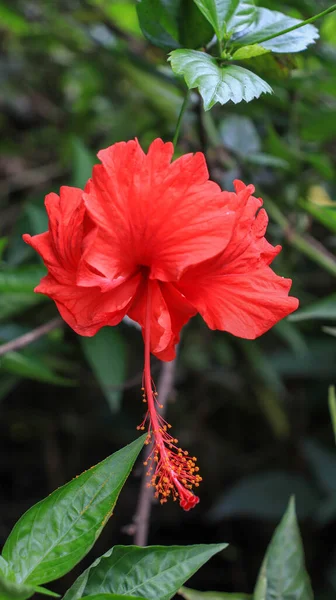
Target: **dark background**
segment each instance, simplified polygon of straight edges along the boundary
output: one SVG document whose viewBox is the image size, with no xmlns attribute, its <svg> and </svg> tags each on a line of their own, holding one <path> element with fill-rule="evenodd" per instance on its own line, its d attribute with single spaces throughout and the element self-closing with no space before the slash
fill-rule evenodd
<svg viewBox="0 0 336 600">
<path fill-rule="evenodd" d="M 229 190 L 235 177 L 254 183 L 270 215 L 268 239 L 284 246 L 273 267 L 279 274 L 293 278 L 293 292 L 307 311 L 281 323 L 257 341 L 248 342 L 220 332 L 210 332 L 200 318 L 193 319 L 183 332 L 175 383 L 167 415 L 181 444 L 197 455 L 204 481 L 200 489 L 201 503 L 188 514 L 174 504 L 153 507 L 149 544 L 181 544 L 229 541 L 229 549 L 209 562 L 189 583 L 195 589 L 251 592 L 268 542 L 291 494 L 295 493 L 309 571 L 318 600 L 332 600 L 336 591 L 336 452 L 328 406 L 328 387 L 335 379 L 336 269 L 335 155 L 336 145 L 336 13 L 319 22 L 322 40 L 296 56 L 261 57 L 250 65 L 270 82 L 275 93 L 248 104 L 224 105 L 204 114 L 195 92 L 183 123 L 179 152 L 205 150 L 212 177 Z M 171 140 L 185 89 L 172 75 L 164 52 L 147 44 L 138 28 L 134 2 L 56 0 L 13 0 L 9 3 L 0 2 L 0 195 L 0 342 L 4 343 L 58 316 L 53 303 L 31 293 L 43 271 L 35 253 L 20 240 L 23 232 L 37 233 L 46 230 L 43 196 L 63 184 L 82 186 L 89 176 L 95 153 L 102 147 L 137 136 L 145 149 L 154 137 Z M 127 322 L 102 334 L 96 343 L 82 340 L 63 325 L 19 352 L 0 357 L 0 547 L 21 513 L 56 488 L 135 438 L 143 410 L 140 393 L 143 347 L 140 332 Z M 110 522 L 87 559 L 73 572 L 51 587 L 63 592 L 86 565 L 114 544 L 133 542 L 127 531 L 134 514 L 140 485 L 141 461 L 126 483 Z M 263 2 L 265 6 L 305 19 L 332 3 L 297 0 L 293 2 Z M 156 380 L 161 364 L 153 361 Z"/>
</svg>

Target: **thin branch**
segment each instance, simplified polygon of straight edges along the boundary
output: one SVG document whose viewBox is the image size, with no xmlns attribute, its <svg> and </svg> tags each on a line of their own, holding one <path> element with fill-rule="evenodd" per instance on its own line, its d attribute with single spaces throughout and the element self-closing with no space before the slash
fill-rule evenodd
<svg viewBox="0 0 336 600">
<path fill-rule="evenodd" d="M 153 497 L 153 487 L 148 487 L 149 479 L 146 473 L 148 468 L 144 468 L 142 478 L 136 511 L 133 519 L 135 531 L 134 536 L 134 543 L 139 546 L 145 546 L 147 542 L 149 530 L 150 516 Z M 167 404 L 173 388 L 175 376 L 176 364 L 176 359 L 172 361 L 163 363 L 158 384 L 158 396 L 160 403 L 163 407 L 160 412 L 163 417 L 166 412 Z M 145 462 L 151 452 L 152 446 L 151 444 L 146 447 L 144 460 Z"/>
<path fill-rule="evenodd" d="M 47 323 L 42 325 L 23 335 L 4 344 L 0 345 L 0 356 L 12 351 L 15 351 L 24 347 L 32 343 L 41 337 L 45 335 L 54 329 L 62 325 L 63 321 L 60 317 L 56 317 Z"/>
</svg>

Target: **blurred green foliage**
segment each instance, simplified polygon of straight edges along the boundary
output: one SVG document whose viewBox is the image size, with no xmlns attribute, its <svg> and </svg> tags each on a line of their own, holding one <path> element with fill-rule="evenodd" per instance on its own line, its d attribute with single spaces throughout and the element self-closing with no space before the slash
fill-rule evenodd
<svg viewBox="0 0 336 600">
<path fill-rule="evenodd" d="M 273 56 L 267 54 L 245 59 L 244 64 L 269 82 L 275 93 L 246 104 L 217 106 L 205 114 L 198 93 L 193 91 L 183 122 L 178 152 L 205 151 L 212 178 L 229 190 L 237 177 L 254 184 L 270 216 L 268 239 L 284 247 L 274 266 L 278 273 L 293 279 L 293 293 L 300 298 L 300 311 L 255 342 L 246 342 L 220 332 L 210 332 L 197 317 L 184 330 L 178 363 L 175 401 L 169 407 L 169 419 L 182 442 L 198 455 L 205 481 L 200 491 L 202 500 L 194 515 L 183 515 L 175 505 L 154 509 L 151 542 L 164 543 L 228 540 L 233 548 L 231 557 L 216 570 L 206 567 L 190 587 L 231 591 L 251 591 L 272 529 L 282 515 L 292 492 L 296 494 L 309 568 L 318 600 L 333 600 L 336 592 L 336 454 L 327 403 L 328 385 L 335 383 L 336 248 L 336 13 L 319 22 L 321 39 L 302 54 Z M 170 141 L 186 90 L 182 80 L 173 76 L 165 51 L 151 46 L 141 34 L 134 1 L 92 0 L 13 0 L 0 3 L 0 127 L 0 343 L 8 342 L 51 320 L 58 314 L 52 302 L 31 292 L 45 270 L 32 250 L 20 239 L 23 232 L 35 234 L 47 229 L 43 197 L 63 184 L 84 186 L 98 150 L 120 140 L 137 137 L 145 148 L 155 136 Z M 23 349 L 0 356 L 0 451 L 9 459 L 0 462 L 0 481 L 4 482 L 1 499 L 0 545 L 22 510 L 97 459 L 111 453 L 111 445 L 119 446 L 134 438 L 135 427 L 142 419 L 141 391 L 142 346 L 140 333 L 130 323 L 122 323 L 114 332 L 104 332 L 93 349 L 62 325 Z M 327 1 L 296 0 L 292 2 L 268 0 L 261 5 L 303 19 L 331 6 Z M 135 505 L 138 482 L 130 482 L 119 517 L 128 523 Z M 123 533 L 112 524 L 115 537 L 124 542 Z M 115 338 L 108 361 L 107 337 Z"/>
</svg>

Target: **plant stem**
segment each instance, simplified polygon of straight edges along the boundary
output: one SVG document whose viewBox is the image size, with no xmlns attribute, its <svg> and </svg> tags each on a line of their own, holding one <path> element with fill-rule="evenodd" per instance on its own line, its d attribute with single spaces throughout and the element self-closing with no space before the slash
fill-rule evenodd
<svg viewBox="0 0 336 600">
<path fill-rule="evenodd" d="M 1 345 L 0 346 L 0 356 L 10 352 L 16 351 L 34 342 L 51 331 L 63 325 L 63 320 L 59 317 L 57 317 L 52 320 L 34 329 L 29 332 L 22 335 L 15 339 Z"/>
<path fill-rule="evenodd" d="M 336 10 L 336 3 L 330 7 L 322 12 L 293 26 L 274 34 L 269 35 L 253 43 L 256 44 L 262 44 L 262 43 L 270 40 L 290 32 L 302 27 L 306 25 L 314 22 L 318 19 Z"/>
<path fill-rule="evenodd" d="M 173 140 L 174 149 L 176 147 L 179 136 L 181 125 L 182 119 L 188 103 L 190 91 L 188 90 L 187 89 L 186 95 L 182 104 L 180 112 L 178 118 L 174 135 Z"/>
</svg>

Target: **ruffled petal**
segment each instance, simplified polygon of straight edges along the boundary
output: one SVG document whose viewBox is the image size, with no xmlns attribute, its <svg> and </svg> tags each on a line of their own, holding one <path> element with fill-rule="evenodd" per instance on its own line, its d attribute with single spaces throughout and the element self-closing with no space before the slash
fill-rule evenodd
<svg viewBox="0 0 336 600">
<path fill-rule="evenodd" d="M 76 285 L 64 285 L 60 283 L 51 275 L 46 275 L 35 289 L 36 292 L 42 293 L 48 296 L 54 300 L 62 317 L 76 333 L 86 336 L 92 336 L 102 327 L 108 325 L 113 326 L 119 323 L 125 315 L 129 306 L 132 302 L 140 282 L 140 275 L 134 277 L 114 290 L 106 293 L 102 293 L 99 288 L 91 288 L 80 287 Z"/>
<path fill-rule="evenodd" d="M 209 274 L 195 283 L 190 282 L 181 287 L 187 298 L 198 310 L 210 328 L 226 331 L 236 336 L 248 339 L 254 339 L 267 331 L 280 320 L 298 308 L 298 299 L 287 296 L 291 286 L 291 280 L 280 277 L 274 273 L 270 267 L 266 267 L 248 273 L 224 275 Z"/>
<path fill-rule="evenodd" d="M 228 199 L 228 204 L 236 213 L 236 222 L 232 236 L 224 251 L 212 259 L 187 270 L 176 285 L 185 296 L 198 310 L 211 329 L 225 330 L 239 337 L 254 339 L 269 329 L 281 319 L 298 308 L 298 299 L 288 296 L 291 284 L 291 280 L 277 276 L 269 266 L 281 249 L 280 246 L 273 247 L 264 237 L 268 221 L 267 213 L 261 207 L 263 201 L 251 195 L 254 190 L 253 186 L 246 186 L 240 181 L 235 182 L 236 193 L 232 193 Z"/>
<path fill-rule="evenodd" d="M 146 156 L 136 141 L 116 144 L 98 154 L 103 163 L 94 167 L 92 180 L 86 188 L 84 198 L 86 206 L 93 220 L 102 230 L 100 246 L 93 246 L 87 256 L 87 262 L 111 279 L 131 273 L 140 266 L 149 266 L 151 278 L 166 281 L 176 280 L 187 267 L 216 255 L 225 248 L 231 236 L 235 217 L 233 212 L 227 205 L 228 194 L 221 191 L 218 185 L 208 180 L 208 173 L 203 153 L 185 155 L 171 163 L 173 148 L 170 143 L 165 144 L 159 139 L 154 141 Z"/>
</svg>

